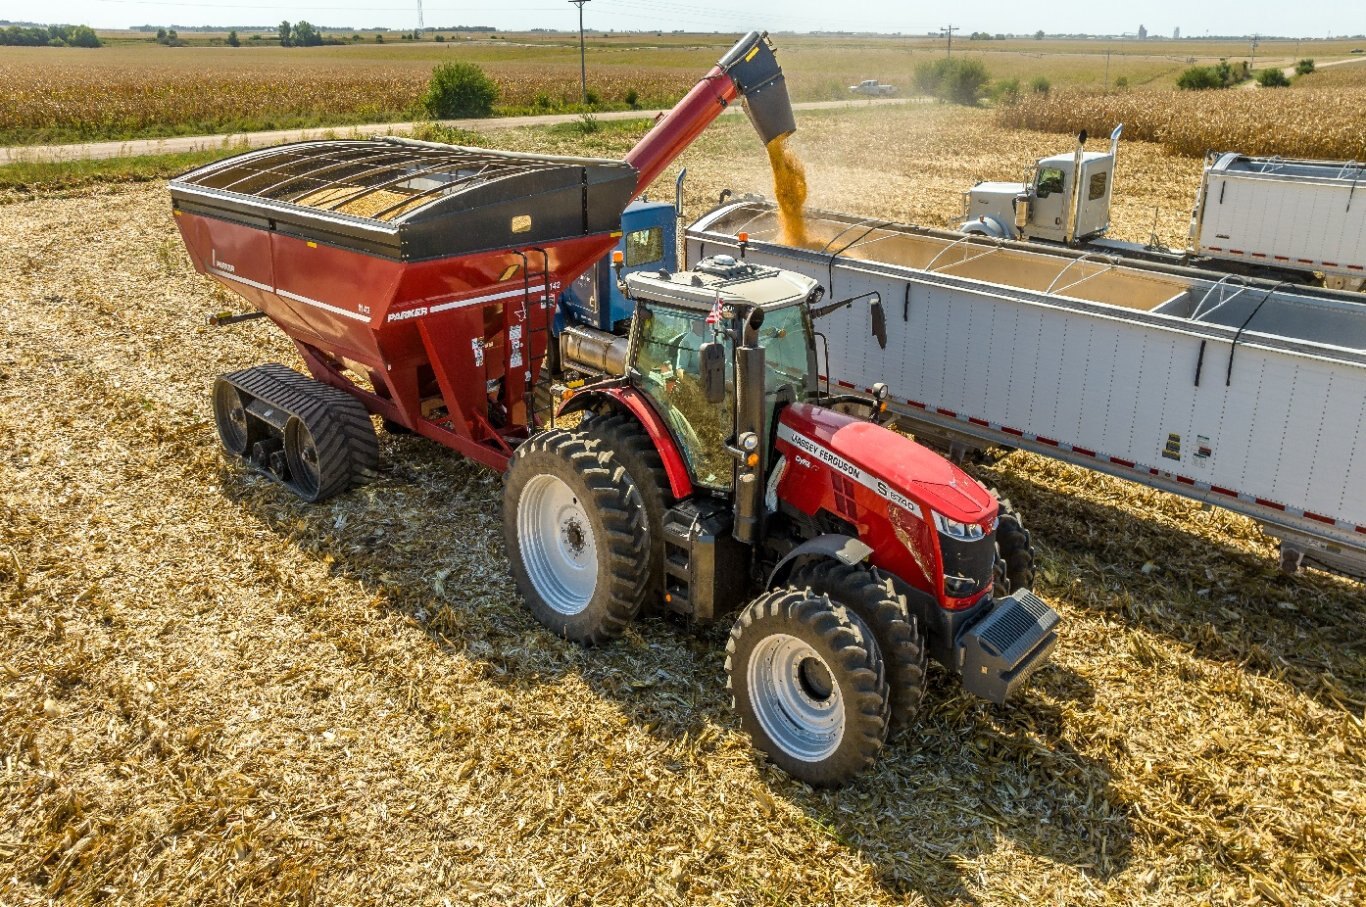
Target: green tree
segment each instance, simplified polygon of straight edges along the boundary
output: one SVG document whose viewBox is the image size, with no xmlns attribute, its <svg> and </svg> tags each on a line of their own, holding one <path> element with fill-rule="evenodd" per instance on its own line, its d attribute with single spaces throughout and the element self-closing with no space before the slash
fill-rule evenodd
<svg viewBox="0 0 1366 907">
<path fill-rule="evenodd" d="M 232 47 L 239 47 L 241 43 L 236 30 L 231 30 L 228 35 L 226 43 Z"/>
<path fill-rule="evenodd" d="M 1045 38 L 1045 32 L 1041 29 L 1034 34 L 1034 39 L 1041 41 Z"/>
<path fill-rule="evenodd" d="M 1257 76 L 1257 81 L 1260 86 L 1266 88 L 1289 87 L 1291 81 L 1280 68 L 1268 68 L 1259 72 Z"/>
<path fill-rule="evenodd" d="M 498 94 L 497 86 L 477 65 L 461 62 L 452 62 L 440 65 L 434 69 L 427 92 L 423 99 L 423 107 L 432 118 L 485 117 L 490 115 Z"/>
<path fill-rule="evenodd" d="M 291 23 L 287 20 L 283 20 L 278 27 L 278 31 L 280 46 L 284 47 L 288 47 L 292 45 L 291 34 Z"/>
<path fill-rule="evenodd" d="M 292 41 L 295 46 L 320 46 L 323 42 L 322 35 L 311 23 L 301 20 L 293 25 L 292 34 Z"/>
<path fill-rule="evenodd" d="M 985 67 L 980 61 L 960 58 L 940 58 L 917 65 L 915 72 L 915 84 L 920 91 L 950 102 L 970 106 L 977 105 L 991 79 Z"/>
<path fill-rule="evenodd" d="M 1315 64 L 1313 59 L 1306 58 L 1298 61 L 1295 67 L 1295 71 L 1297 75 L 1306 75 L 1315 71 Z"/>
<path fill-rule="evenodd" d="M 156 35 L 156 39 L 158 43 L 164 43 L 167 38 L 167 32 L 165 28 L 158 28 Z"/>
<path fill-rule="evenodd" d="M 75 47 L 94 48 L 102 46 L 102 43 L 94 31 L 89 26 L 83 25 L 72 26 L 66 42 Z"/>
<path fill-rule="evenodd" d="M 1045 76 L 1039 75 L 1032 79 L 1030 83 L 1031 90 L 1037 94 L 1048 95 L 1051 90 L 1051 83 Z"/>
</svg>

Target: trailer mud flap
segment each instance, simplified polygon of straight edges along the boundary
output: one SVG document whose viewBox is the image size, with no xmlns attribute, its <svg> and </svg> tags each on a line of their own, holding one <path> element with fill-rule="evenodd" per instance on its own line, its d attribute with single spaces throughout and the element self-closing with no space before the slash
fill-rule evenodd
<svg viewBox="0 0 1366 907">
<path fill-rule="evenodd" d="M 958 648 L 964 689 L 995 703 L 1003 704 L 1008 697 L 1024 685 L 1032 674 L 1046 662 L 1057 640 L 1056 628 L 1061 618 L 1048 604 L 1027 590 L 1020 590 L 996 602 L 991 611 L 963 634 Z"/>
</svg>

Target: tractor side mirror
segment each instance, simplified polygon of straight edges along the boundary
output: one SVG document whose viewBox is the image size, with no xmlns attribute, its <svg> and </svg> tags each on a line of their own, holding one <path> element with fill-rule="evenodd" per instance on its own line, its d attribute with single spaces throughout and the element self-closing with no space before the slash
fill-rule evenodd
<svg viewBox="0 0 1366 907">
<path fill-rule="evenodd" d="M 699 380 L 704 398 L 708 404 L 719 404 L 725 401 L 725 347 L 719 342 L 708 342 L 701 345 L 699 352 Z"/>
<path fill-rule="evenodd" d="M 872 293 L 870 300 L 872 327 L 872 333 L 879 343 L 880 348 L 885 349 L 887 345 L 887 325 L 885 311 L 878 293 Z"/>
</svg>

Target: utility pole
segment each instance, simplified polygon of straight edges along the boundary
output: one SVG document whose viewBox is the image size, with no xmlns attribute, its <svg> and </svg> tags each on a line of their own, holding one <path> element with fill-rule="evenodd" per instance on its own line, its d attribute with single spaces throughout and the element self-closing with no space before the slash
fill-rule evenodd
<svg viewBox="0 0 1366 907">
<path fill-rule="evenodd" d="M 1105 66 L 1104 89 L 1108 94 L 1109 86 L 1109 71 L 1110 65 L 1111 49 L 1107 48 L 1105 52 L 1106 62 Z"/>
<path fill-rule="evenodd" d="M 1253 73 L 1255 70 L 1255 56 L 1259 43 L 1258 35 L 1254 34 L 1251 44 L 1251 61 L 1249 64 L 1249 73 Z"/>
<path fill-rule="evenodd" d="M 951 25 L 941 29 L 941 34 L 945 34 L 947 37 L 947 51 L 946 56 L 951 59 L 952 34 L 960 28 L 952 25 Z"/>
<path fill-rule="evenodd" d="M 418 27 L 421 31 L 424 27 L 422 0 L 417 0 Z"/>
<path fill-rule="evenodd" d="M 579 13 L 579 22 L 581 61 L 581 78 L 582 102 L 585 107 L 587 106 L 586 71 L 584 33 L 583 12 L 583 7 L 586 2 L 590 2 L 590 0 L 569 0 L 569 2 L 577 6 Z"/>
</svg>

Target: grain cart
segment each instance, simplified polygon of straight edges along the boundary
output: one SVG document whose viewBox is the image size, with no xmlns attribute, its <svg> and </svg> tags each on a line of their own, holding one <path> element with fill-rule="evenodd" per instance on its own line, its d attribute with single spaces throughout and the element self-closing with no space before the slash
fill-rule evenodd
<svg viewBox="0 0 1366 907">
<path fill-rule="evenodd" d="M 1298 283 L 1320 282 L 1330 289 L 1361 290 L 1366 283 L 1366 204 L 1360 196 L 1366 164 L 1259 157 L 1228 153 L 1207 154 L 1191 220 L 1189 249 L 1173 250 L 1154 242 L 1140 244 L 1107 238 L 1120 127 L 1115 128 L 1107 152 L 1084 151 L 1086 133 L 1081 133 L 1075 152 L 1039 159 L 1026 183 L 981 181 L 965 194 L 961 232 L 991 237 L 1063 244 L 1162 265 L 1193 266 Z"/>
<path fill-rule="evenodd" d="M 620 161 L 506 153 L 402 140 L 310 142 L 254 151 L 191 172 L 171 182 L 174 215 L 197 268 L 254 304 L 257 312 L 217 317 L 218 324 L 266 316 L 292 337 L 313 378 L 270 364 L 222 376 L 213 387 L 214 416 L 225 451 L 315 502 L 362 482 L 378 462 L 371 413 L 507 474 L 504 505 L 512 570 L 532 612 L 556 633 L 589 644 L 618 634 L 650 596 L 698 620 L 719 616 L 758 592 L 735 626 L 728 652 L 735 703 L 756 744 L 793 775 L 818 784 L 842 783 L 870 763 L 892 722 L 909 720 L 919 703 L 927 654 L 945 663 L 974 692 L 1000 702 L 1046 660 L 1056 637 L 1056 614 L 1027 590 L 1033 557 L 1020 519 L 960 470 L 883 427 L 816 405 L 810 318 L 819 287 L 807 278 L 722 261 L 685 275 L 623 275 L 636 308 L 628 341 L 585 324 L 565 354 L 621 363 L 620 375 L 584 389 L 563 409 L 591 415 L 575 431 L 541 430 L 533 399 L 554 326 L 557 296 L 618 242 L 623 208 L 730 102 L 743 95 L 753 125 L 766 143 L 795 129 L 781 72 L 766 37 L 752 32 Z"/>
</svg>

